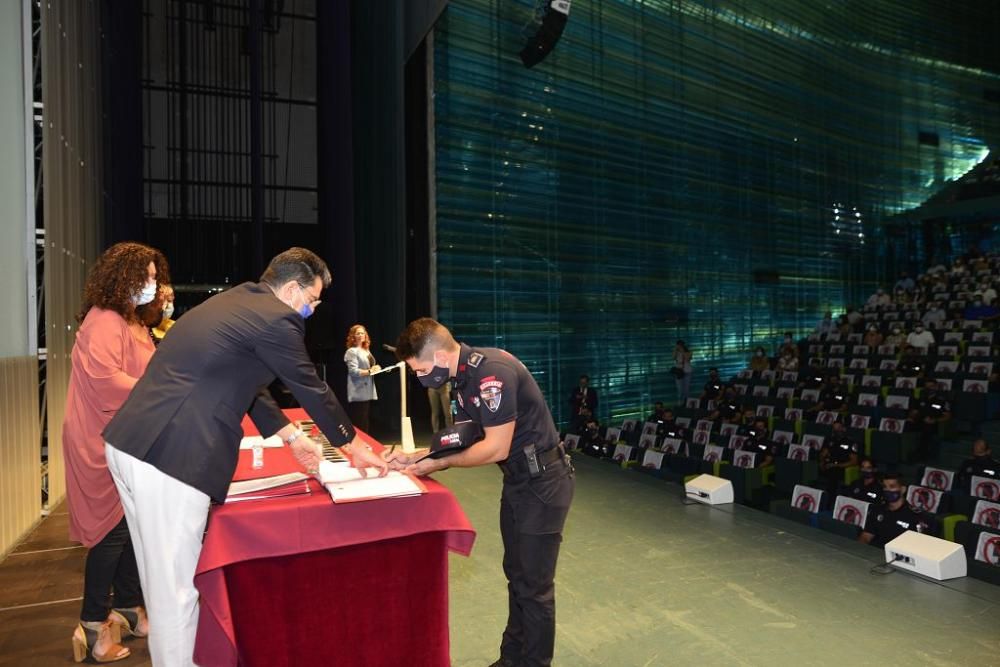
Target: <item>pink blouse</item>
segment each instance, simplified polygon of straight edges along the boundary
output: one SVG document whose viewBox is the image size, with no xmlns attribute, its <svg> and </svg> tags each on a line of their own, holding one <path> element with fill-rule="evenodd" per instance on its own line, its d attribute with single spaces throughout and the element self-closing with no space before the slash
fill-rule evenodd
<svg viewBox="0 0 1000 667">
<path fill-rule="evenodd" d="M 106 464 L 102 431 L 126 399 L 132 388 L 144 372 L 156 347 L 147 334 L 139 339 L 119 314 L 94 307 L 88 312 L 77 334 L 72 353 L 72 366 L 63 429 L 63 447 L 70 520 L 70 538 L 90 547 L 98 543 L 122 519 L 123 511 L 117 491 Z"/>
</svg>

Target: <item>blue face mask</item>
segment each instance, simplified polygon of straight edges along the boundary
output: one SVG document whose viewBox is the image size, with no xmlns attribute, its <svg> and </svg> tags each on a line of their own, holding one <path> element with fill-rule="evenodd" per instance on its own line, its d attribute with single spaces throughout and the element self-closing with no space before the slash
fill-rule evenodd
<svg viewBox="0 0 1000 667">
<path fill-rule="evenodd" d="M 157 292 L 157 285 L 155 282 L 151 284 L 147 283 L 138 294 L 133 296 L 132 300 L 135 305 L 144 305 L 153 301 Z"/>
<path fill-rule="evenodd" d="M 305 319 L 309 318 L 314 312 L 314 308 L 311 303 L 307 301 L 301 306 L 300 306 L 297 312 Z M 308 296 L 304 289 L 299 284 L 299 289 L 305 301 L 308 297 Z"/>
<path fill-rule="evenodd" d="M 899 501 L 902 496 L 901 491 L 884 491 L 883 496 L 884 499 L 887 504 L 891 504 Z"/>
</svg>

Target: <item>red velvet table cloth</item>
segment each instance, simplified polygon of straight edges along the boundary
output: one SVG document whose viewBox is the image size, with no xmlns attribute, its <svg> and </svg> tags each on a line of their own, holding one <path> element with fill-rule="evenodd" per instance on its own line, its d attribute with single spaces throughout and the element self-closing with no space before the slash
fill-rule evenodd
<svg viewBox="0 0 1000 667">
<path fill-rule="evenodd" d="M 202 600 L 194 661 L 206 667 L 244 665 L 297 666 L 314 664 L 364 666 L 445 666 L 449 664 L 447 552 L 469 555 L 476 535 L 452 493 L 445 487 L 428 478 L 426 495 L 337 505 L 314 479 L 309 482 L 312 494 L 213 506 L 195 579 Z M 265 449 L 265 473 L 276 474 L 299 469 L 287 448 Z M 241 451 L 236 479 L 252 476 L 249 451 Z M 304 418 L 302 411 L 288 411 L 292 419 Z"/>
</svg>

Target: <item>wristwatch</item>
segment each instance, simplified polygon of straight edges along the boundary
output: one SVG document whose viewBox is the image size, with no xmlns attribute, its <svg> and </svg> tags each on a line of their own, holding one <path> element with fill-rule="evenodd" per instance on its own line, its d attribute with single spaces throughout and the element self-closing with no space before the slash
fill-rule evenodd
<svg viewBox="0 0 1000 667">
<path fill-rule="evenodd" d="M 285 444 L 290 446 L 294 441 L 306 434 L 300 429 L 295 429 L 288 437 L 283 440 Z"/>
</svg>

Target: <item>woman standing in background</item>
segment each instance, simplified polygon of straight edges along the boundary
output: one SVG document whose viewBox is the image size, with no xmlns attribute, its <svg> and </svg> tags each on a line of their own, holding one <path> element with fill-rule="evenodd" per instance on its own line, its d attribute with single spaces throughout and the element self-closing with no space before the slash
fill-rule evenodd
<svg viewBox="0 0 1000 667">
<path fill-rule="evenodd" d="M 62 437 L 66 469 L 66 486 L 70 519 L 70 538 L 89 548 L 85 564 L 83 601 L 80 621 L 71 638 L 77 663 L 89 656 L 101 663 L 127 658 L 131 652 L 120 644 L 122 632 L 142 637 L 147 635 L 148 627 L 134 550 L 118 492 L 107 467 L 102 430 L 117 412 L 146 368 L 155 349 L 148 330 L 137 314 L 137 308 L 148 305 L 157 309 L 157 282 L 169 283 L 169 269 L 162 253 L 139 243 L 119 243 L 106 250 L 93 266 L 84 288 L 83 303 L 78 319 L 81 323 L 72 352 L 72 365 Z M 109 595 L 114 590 L 114 609 Z"/>
<path fill-rule="evenodd" d="M 348 411 L 352 424 L 366 433 L 370 433 L 370 402 L 377 400 L 377 393 L 372 375 L 380 370 L 370 350 L 371 340 L 364 326 L 357 323 L 349 329 L 345 343 L 347 349 L 343 358 L 348 370 L 347 382 Z"/>
</svg>

